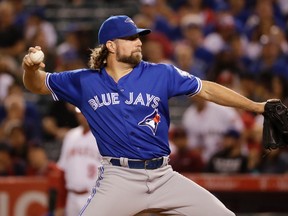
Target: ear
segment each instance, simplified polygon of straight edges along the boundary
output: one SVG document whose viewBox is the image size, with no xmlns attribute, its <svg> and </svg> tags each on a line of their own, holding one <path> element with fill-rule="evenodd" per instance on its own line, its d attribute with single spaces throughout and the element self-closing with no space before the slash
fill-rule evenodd
<svg viewBox="0 0 288 216">
<path fill-rule="evenodd" d="M 112 41 L 107 41 L 106 44 L 106 46 L 109 52 L 111 53 L 115 53 L 115 50 L 116 46 L 115 48 L 116 44 Z"/>
</svg>

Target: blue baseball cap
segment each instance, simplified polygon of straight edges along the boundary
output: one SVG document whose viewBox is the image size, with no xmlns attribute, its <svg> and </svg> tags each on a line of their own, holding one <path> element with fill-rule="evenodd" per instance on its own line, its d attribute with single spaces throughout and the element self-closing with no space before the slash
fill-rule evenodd
<svg viewBox="0 0 288 216">
<path fill-rule="evenodd" d="M 105 44 L 109 40 L 113 40 L 119 38 L 127 37 L 132 36 L 137 34 L 141 35 L 145 35 L 150 33 L 151 31 L 150 29 L 146 29 L 138 28 L 131 18 L 125 15 L 118 15 L 116 16 L 112 16 L 105 20 L 100 27 L 98 34 L 98 40 L 99 44 Z"/>
</svg>

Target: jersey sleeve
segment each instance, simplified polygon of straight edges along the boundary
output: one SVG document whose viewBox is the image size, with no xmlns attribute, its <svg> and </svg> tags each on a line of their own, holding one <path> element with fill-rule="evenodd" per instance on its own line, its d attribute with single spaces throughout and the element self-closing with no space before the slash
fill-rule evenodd
<svg viewBox="0 0 288 216">
<path fill-rule="evenodd" d="M 72 71 L 68 71 L 57 73 L 47 73 L 46 80 L 45 84 L 50 91 L 54 100 L 56 101 L 63 100 L 72 104 L 76 106 L 81 103 L 80 102 L 81 88 L 80 76 L 81 70 L 76 70 Z"/>
<path fill-rule="evenodd" d="M 192 96 L 196 95 L 200 91 L 202 87 L 202 83 L 200 79 L 200 78 L 197 77 L 172 65 L 170 65 L 169 70 L 170 75 L 169 73 L 168 85 L 170 97 L 176 96 L 179 95 L 185 95 Z"/>
</svg>

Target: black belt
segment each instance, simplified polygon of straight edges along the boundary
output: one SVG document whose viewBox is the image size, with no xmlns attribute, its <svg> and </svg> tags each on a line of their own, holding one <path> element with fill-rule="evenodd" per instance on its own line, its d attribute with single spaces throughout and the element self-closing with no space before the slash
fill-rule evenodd
<svg viewBox="0 0 288 216">
<path fill-rule="evenodd" d="M 163 157 L 160 158 L 159 158 L 148 160 L 129 160 L 128 158 L 128 167 L 134 169 L 151 169 L 151 170 L 159 168 L 163 165 Z M 119 159 L 112 158 L 111 160 L 110 158 L 110 163 L 115 166 L 122 166 Z"/>
</svg>

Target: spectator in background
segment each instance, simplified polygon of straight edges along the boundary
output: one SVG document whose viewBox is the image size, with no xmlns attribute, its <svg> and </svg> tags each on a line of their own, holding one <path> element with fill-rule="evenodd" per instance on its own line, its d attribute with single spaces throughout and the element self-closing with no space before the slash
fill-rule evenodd
<svg viewBox="0 0 288 216">
<path fill-rule="evenodd" d="M 241 69 L 239 68 L 238 67 L 237 61 L 234 57 L 231 48 L 227 46 L 227 47 L 223 48 L 215 57 L 213 65 L 208 72 L 207 76 L 209 80 L 215 81 L 228 87 L 228 86 L 235 90 L 234 84 L 235 80 L 239 78 L 239 74 L 241 73 Z M 224 83 L 228 77 L 229 75 L 230 83 Z"/>
<path fill-rule="evenodd" d="M 206 74 L 199 68 L 197 64 L 195 64 L 194 54 L 194 50 L 188 44 L 182 43 L 178 43 L 180 44 L 175 45 L 174 56 L 174 61 L 175 65 L 185 71 L 186 71 L 195 76 L 202 78 L 206 77 Z"/>
<path fill-rule="evenodd" d="M 223 70 L 217 76 L 215 81 L 220 84 L 227 87 L 232 89 L 236 91 L 238 90 L 237 87 L 238 80 L 238 76 L 235 74 L 230 70 L 225 69 Z"/>
<path fill-rule="evenodd" d="M 209 160 L 206 170 L 208 172 L 215 173 L 230 174 L 243 173 L 247 173 L 248 171 L 248 159 L 247 155 L 243 154 L 242 142 L 241 135 L 238 131 L 233 129 L 229 129 L 228 131 L 224 133 L 221 141 L 220 142 L 220 148 Z"/>
<path fill-rule="evenodd" d="M 21 125 L 25 132 L 28 142 L 33 141 L 37 141 L 41 140 L 42 136 L 41 124 L 40 119 L 41 118 L 37 109 L 36 108 L 34 103 L 30 103 L 26 101 L 23 92 L 20 87 L 16 85 L 11 85 L 9 91 L 12 91 L 12 86 L 15 92 L 8 95 L 5 99 L 3 106 L 0 106 L 0 126 L 3 131 L 8 131 L 8 128 L 12 125 Z"/>
<path fill-rule="evenodd" d="M 254 74 L 256 78 L 260 78 L 259 77 L 262 73 L 266 73 L 270 74 L 284 76 L 282 77 L 288 80 L 287 57 L 282 52 L 278 42 L 273 39 L 275 38 L 270 37 L 267 35 L 262 35 L 260 39 L 260 42 L 262 46 L 262 49 L 260 54 L 259 57 L 252 62 L 249 68 L 249 71 Z"/>
<path fill-rule="evenodd" d="M 245 25 L 247 21 L 247 20 L 251 14 L 251 10 L 246 7 L 246 0 L 228 0 L 228 9 L 231 14 L 234 18 L 236 26 L 238 26 L 238 29 L 241 29 L 243 32 L 244 30 Z"/>
<path fill-rule="evenodd" d="M 92 42 L 91 41 L 91 35 L 90 30 L 86 29 L 86 30 L 81 28 L 81 27 L 72 24 L 71 26 L 68 26 L 64 33 L 64 40 L 56 47 L 57 63 L 56 71 L 70 70 L 75 68 L 86 67 L 87 67 L 87 65 L 84 60 L 85 59 L 87 55 L 87 51 L 86 47 L 91 47 Z"/>
<path fill-rule="evenodd" d="M 57 64 L 57 60 L 55 50 L 55 44 L 52 45 L 52 42 L 47 38 L 51 36 L 48 34 L 47 36 L 47 33 L 44 27 L 43 28 L 37 27 L 35 30 L 34 34 L 29 37 L 31 37 L 26 43 L 27 46 L 34 46 L 38 44 L 41 44 L 41 49 L 42 47 L 43 52 L 45 52 L 45 67 L 49 69 L 51 71 L 55 71 Z"/>
<path fill-rule="evenodd" d="M 56 163 L 49 161 L 46 154 L 45 150 L 41 145 L 37 144 L 33 145 L 31 145 L 28 149 L 28 155 L 27 159 L 28 163 L 27 175 L 30 176 L 47 176 L 50 172 L 54 172 L 54 171 L 58 173 L 59 172 L 59 168 L 57 167 Z"/>
<path fill-rule="evenodd" d="M 286 157 L 287 157 L 287 152 L 283 151 L 283 149 L 276 149 L 272 151 L 271 151 L 260 158 L 258 165 L 257 170 L 259 173 L 272 174 L 281 174 L 288 173 L 288 165 Z"/>
<path fill-rule="evenodd" d="M 180 126 L 176 126 L 175 128 L 171 130 L 169 135 L 170 139 L 171 145 L 173 145 L 175 149 L 170 156 L 170 164 L 176 172 L 202 172 L 204 167 L 204 163 L 203 162 L 200 154 L 196 151 L 190 149 L 188 145 L 188 140 L 187 133 L 184 128 Z"/>
<path fill-rule="evenodd" d="M 234 108 L 224 107 L 196 98 L 192 98 L 192 104 L 187 108 L 183 114 L 182 119 L 182 123 L 188 135 L 189 147 L 200 152 L 202 158 L 205 164 L 217 150 L 218 151 L 221 138 L 223 133 L 229 129 L 229 128 L 233 128 L 241 132 L 242 132 L 243 128 L 243 123 L 238 112 Z M 214 114 L 217 113 L 217 115 Z"/>
<path fill-rule="evenodd" d="M 57 62 L 57 66 L 55 70 L 60 71 L 83 67 L 87 67 L 86 60 L 89 55 L 89 49 L 86 47 L 92 47 L 95 42 L 94 34 L 92 28 L 85 28 L 72 24 L 66 28 L 64 32 L 64 38 L 56 48 Z"/>
<path fill-rule="evenodd" d="M 235 33 L 230 36 L 230 40 L 226 42 L 225 47 L 217 54 L 215 56 L 213 63 L 211 66 L 207 76 L 209 80 L 213 80 L 220 84 L 224 85 L 237 91 L 241 90 L 240 89 L 239 82 L 240 77 L 248 74 L 247 68 L 251 63 L 250 59 L 246 56 L 245 52 L 247 45 L 247 41 L 242 39 L 241 35 Z"/>
<path fill-rule="evenodd" d="M 276 98 L 276 97 L 280 99 L 286 104 L 287 102 L 287 90 L 286 92 L 287 84 L 287 79 L 280 75 L 276 75 L 268 71 L 264 73 L 260 73 L 257 78 L 253 79 L 253 82 L 251 80 L 249 87 L 246 82 L 248 81 L 244 81 L 245 86 L 241 87 L 240 85 L 241 91 L 246 91 L 244 92 L 250 91 L 251 98 L 252 97 L 253 97 L 257 100 L 266 100 L 271 97 Z M 247 74 L 247 76 L 251 76 L 254 77 L 254 75 L 252 74 Z M 241 82 L 242 86 L 243 82 Z"/>
<path fill-rule="evenodd" d="M 240 75 L 244 74 L 248 72 L 247 69 L 251 63 L 251 59 L 247 56 L 246 49 L 247 51 L 248 42 L 247 40 L 243 40 L 243 36 L 242 38 L 241 35 L 237 34 L 235 34 L 231 36 L 230 40 L 227 45 L 228 45 L 229 49 L 231 49 L 232 60 L 235 65 L 236 72 Z"/>
<path fill-rule="evenodd" d="M 78 33 L 78 28 L 72 25 L 68 27 L 64 34 L 64 39 L 56 48 L 57 58 L 60 65 L 67 64 L 73 64 L 74 61 L 68 61 L 70 60 L 74 60 L 80 58 L 79 54 L 80 46 L 79 38 Z M 75 68 L 73 65 L 71 68 Z M 61 71 L 62 71 L 62 69 L 58 70 Z"/>
<path fill-rule="evenodd" d="M 26 45 L 29 46 L 41 45 L 42 50 L 45 52 L 45 66 L 51 71 L 55 71 L 56 67 L 57 61 L 55 53 L 55 49 L 58 41 L 58 34 L 53 24 L 45 19 L 45 12 L 43 8 L 36 8 L 31 11 L 26 21 L 25 30 L 25 35 Z"/>
<path fill-rule="evenodd" d="M 63 139 L 69 129 L 79 126 L 78 125 L 78 123 L 74 113 L 74 108 L 73 106 L 62 101 L 58 101 L 50 104 L 47 108 L 47 112 L 43 118 L 42 120 L 43 130 L 43 134 L 44 142 L 53 142 L 62 143 Z"/>
<path fill-rule="evenodd" d="M 246 23 L 246 30 L 248 36 L 252 41 L 259 40 L 261 35 L 269 33 L 270 29 L 274 25 L 278 27 L 282 30 L 284 30 L 286 25 L 283 16 L 280 11 L 279 6 L 279 5 L 276 1 L 266 0 L 256 0 L 256 4 L 253 6 L 253 10 L 251 14 Z"/>
<path fill-rule="evenodd" d="M 42 146 L 38 145 L 30 145 L 28 152 L 28 159 L 27 176 L 39 176 L 43 177 L 48 178 L 48 197 L 49 201 L 48 205 L 49 205 L 48 211 L 49 211 L 48 215 L 62 216 L 64 215 L 63 210 L 65 205 L 66 197 L 66 192 L 64 184 L 64 175 L 55 162 L 49 160 L 45 150 Z"/>
<path fill-rule="evenodd" d="M 4 100 L 8 94 L 8 90 L 10 85 L 11 85 L 16 81 L 16 77 L 14 73 L 15 69 L 14 64 L 14 62 L 10 56 L 0 54 L 0 105 L 3 105 Z"/>
<path fill-rule="evenodd" d="M 282 15 L 283 15 L 284 20 L 287 20 L 288 16 L 288 2 L 285 0 L 276 0 L 276 4 L 278 4 L 280 10 Z"/>
<path fill-rule="evenodd" d="M 172 9 L 170 8 L 165 0 L 140 0 L 139 3 L 139 13 L 134 16 L 133 19 L 136 25 L 140 28 L 147 28 L 152 30 L 152 32 L 158 32 L 163 34 L 169 38 L 172 41 L 179 39 L 181 35 L 178 23 L 178 19 L 176 15 Z"/>
<path fill-rule="evenodd" d="M 42 39 L 45 45 L 45 48 L 49 50 L 51 49 L 54 50 L 58 41 L 58 36 L 54 26 L 50 22 L 45 19 L 45 15 L 44 10 L 43 8 L 35 8 L 31 13 L 26 22 L 25 31 L 25 39 L 27 44 L 30 45 L 35 45 L 33 40 L 37 34 L 41 34 Z"/>
<path fill-rule="evenodd" d="M 11 3 L 6 1 L 1 1 L 0 4 L 0 15 L 1 13 L 0 20 L 0 54 L 3 54 L 12 56 L 18 58 L 22 57 L 23 52 L 25 48 L 25 45 L 23 33 L 14 23 L 14 21 L 15 15 L 13 7 Z"/>
<path fill-rule="evenodd" d="M 234 18 L 229 12 L 223 11 L 221 11 L 217 13 L 217 15 L 215 29 L 208 34 L 206 36 L 203 43 L 205 48 L 209 51 L 215 55 L 219 54 L 226 46 L 226 42 L 227 44 L 235 34 L 241 34 L 241 32 L 237 32 L 237 30 Z M 245 40 L 245 39 L 244 35 L 241 35 L 243 40 Z"/>
<path fill-rule="evenodd" d="M 288 80 L 283 78 L 284 77 L 277 75 L 273 75 L 271 81 L 271 93 L 272 97 L 281 99 L 282 102 L 287 106 L 288 106 Z"/>
<path fill-rule="evenodd" d="M 0 142 L 0 177 L 3 176 L 22 176 L 26 175 L 26 164 L 21 161 L 17 160 L 13 160 L 12 156 L 11 155 L 11 148 L 9 144 L 5 142 L 1 141 Z"/>
<path fill-rule="evenodd" d="M 241 133 L 243 141 L 247 147 L 248 153 L 249 151 L 248 158 L 249 156 L 248 163 L 248 168 L 252 173 L 258 163 L 260 155 L 261 146 L 262 138 L 263 122 L 259 123 L 258 119 L 263 116 L 259 115 L 255 115 L 255 113 L 244 111 L 239 111 L 239 113 L 243 122 L 244 126 L 242 133 Z M 239 78 L 240 78 L 239 83 L 239 87 L 238 91 L 244 95 L 249 98 L 257 101 L 261 100 L 265 100 L 266 97 L 263 96 L 262 90 L 259 91 L 259 88 L 263 89 L 255 80 L 253 75 L 249 73 L 242 73 Z"/>
<path fill-rule="evenodd" d="M 238 89 L 240 93 L 251 99 L 258 100 L 257 97 L 258 97 L 255 91 L 256 82 L 254 76 L 250 73 L 242 73 L 239 77 L 239 87 Z"/>
<path fill-rule="evenodd" d="M 255 90 L 254 90 L 256 93 L 258 98 L 261 99 L 266 100 L 272 95 L 271 82 L 273 75 L 272 73 L 265 71 L 261 73 L 258 73 L 260 74 L 254 76 L 255 78 L 256 83 Z"/>
<path fill-rule="evenodd" d="M 204 34 L 208 34 L 215 25 L 216 16 L 214 11 L 210 8 L 205 5 L 205 1 L 201 0 L 187 0 L 182 3 L 177 10 L 177 15 L 178 15 L 180 20 L 181 20 L 185 17 L 190 17 L 192 20 L 192 17 L 196 17 L 201 20 L 202 25 Z"/>
<path fill-rule="evenodd" d="M 18 28 L 22 30 L 23 33 L 24 31 L 26 21 L 28 18 L 30 14 L 30 10 L 27 10 L 26 6 L 25 8 L 25 0 L 8 0 L 12 5 L 13 7 L 15 16 L 14 17 L 14 23 L 17 27 Z"/>
<path fill-rule="evenodd" d="M 228 72 L 233 80 L 232 81 L 232 82 L 237 80 L 238 82 L 240 76 L 244 73 L 247 73 L 247 68 L 250 64 L 250 59 L 246 56 L 245 51 L 245 50 L 247 46 L 247 41 L 243 40 L 243 38 L 238 34 L 233 34 L 229 39 L 229 41 L 226 41 L 225 47 L 217 54 L 215 56 L 213 64 L 211 66 L 207 76 L 209 80 L 213 80 L 217 82 L 220 82 L 222 74 L 226 72 Z M 237 89 L 237 86 L 231 86 L 231 88 L 235 90 Z"/>
<path fill-rule="evenodd" d="M 94 137 L 85 118 L 82 114 L 78 108 L 75 108 L 75 114 L 79 123 L 79 126 L 68 131 L 64 138 L 62 147 L 60 157 L 57 163 L 60 168 L 64 171 L 65 175 L 66 188 L 68 192 L 67 196 L 67 200 L 65 210 L 65 215 L 78 215 L 80 211 L 86 202 L 89 195 L 91 189 L 94 185 L 97 178 L 98 168 L 101 164 L 101 160 L 102 158 L 100 154 Z"/>
<path fill-rule="evenodd" d="M 7 139 L 6 139 L 11 148 L 11 155 L 13 160 L 18 161 L 24 164 L 26 164 L 27 160 L 28 149 L 29 145 L 23 126 L 18 122 L 10 122 L 6 129 Z"/>
<path fill-rule="evenodd" d="M 172 44 L 166 36 L 160 33 L 151 33 L 145 39 L 143 43 L 143 57 L 146 61 L 150 61 L 156 63 L 171 63 L 172 49 Z"/>
<path fill-rule="evenodd" d="M 261 156 L 262 143 L 262 139 L 263 123 L 259 123 L 259 118 L 263 117 L 260 115 L 255 115 L 254 113 L 246 112 L 241 112 L 241 117 L 243 121 L 244 124 L 244 128 L 242 134 L 242 139 L 249 154 L 248 155 L 248 168 L 250 172 L 254 172 L 257 165 Z"/>
<path fill-rule="evenodd" d="M 199 75 L 200 78 L 204 78 L 205 79 L 207 75 L 207 72 L 213 60 L 213 54 L 205 48 L 203 43 L 205 38 L 203 33 L 204 21 L 198 16 L 193 14 L 189 14 L 187 15 L 182 17 L 180 21 L 181 33 L 182 31 L 183 38 L 175 44 L 175 50 L 183 43 L 188 46 L 190 46 L 193 51 L 193 53 L 192 58 L 194 63 L 193 64 L 194 69 L 193 72 L 197 72 L 198 73 L 194 75 Z"/>
<path fill-rule="evenodd" d="M 261 44 L 260 39 L 262 35 L 270 35 L 273 26 L 277 27 L 280 31 L 284 31 L 285 27 L 285 21 L 276 16 L 276 15 L 273 10 L 273 1 L 269 0 L 257 0 L 255 7 L 253 8 L 254 10 L 250 17 L 248 19 L 245 26 L 245 32 L 248 37 L 249 41 L 249 45 L 247 47 L 247 54 L 250 59 L 254 60 L 258 58 L 261 54 L 261 49 L 262 45 Z"/>
</svg>

